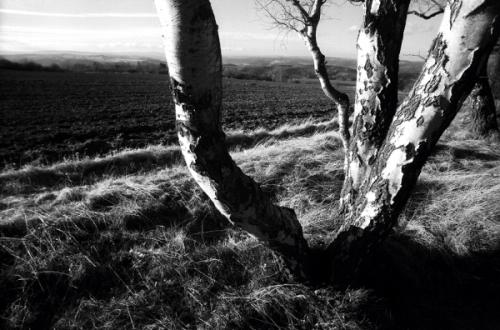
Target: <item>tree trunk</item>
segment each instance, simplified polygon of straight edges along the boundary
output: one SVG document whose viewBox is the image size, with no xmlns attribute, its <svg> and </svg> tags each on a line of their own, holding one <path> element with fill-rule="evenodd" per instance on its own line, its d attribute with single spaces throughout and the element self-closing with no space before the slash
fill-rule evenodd
<svg viewBox="0 0 500 330">
<path fill-rule="evenodd" d="M 469 107 L 470 119 L 469 127 L 473 134 L 478 137 L 487 137 L 498 133 L 498 128 L 495 103 L 488 79 L 487 70 L 487 63 L 485 63 L 482 68 L 479 76 L 465 104 L 465 105 Z"/>
<path fill-rule="evenodd" d="M 352 207 L 365 177 L 369 176 L 370 167 L 375 161 L 377 154 L 386 134 L 397 107 L 398 99 L 398 81 L 399 57 L 410 0 L 395 1 L 391 0 L 366 0 L 364 6 L 364 15 L 363 24 L 358 37 L 358 72 L 356 88 L 353 124 L 353 137 L 348 152 L 348 167 L 341 196 L 341 210 L 348 216 L 353 214 Z"/>
<path fill-rule="evenodd" d="M 311 54 L 316 75 L 320 83 L 322 89 L 325 95 L 336 104 L 338 115 L 339 131 L 342 141 L 344 150 L 347 151 L 349 146 L 350 137 L 349 128 L 349 111 L 350 103 L 349 98 L 346 94 L 341 92 L 334 88 L 330 81 L 327 70 L 325 58 L 318 45 L 316 35 L 318 21 L 315 21 L 302 32 L 302 35 Z M 346 154 L 344 164 L 344 169 L 346 172 L 348 163 L 347 152 Z M 318 18 L 320 13 L 318 8 Z"/>
<path fill-rule="evenodd" d="M 490 85 L 494 99 L 500 100 L 500 40 L 497 40 L 497 43 L 494 48 L 491 54 L 488 62 L 487 71 L 489 78 Z"/>
<path fill-rule="evenodd" d="M 367 44 L 378 45 L 372 54 L 370 47 L 364 48 L 367 52 L 360 66 L 360 81 L 366 82 L 367 91 L 358 91 L 359 105 L 354 133 L 361 136 L 362 143 L 369 143 L 370 148 L 361 150 L 356 144 L 354 159 L 361 159 L 365 168 L 362 180 L 357 181 L 358 192 L 351 213 L 332 244 L 334 276 L 340 273 L 351 274 L 382 239 L 391 231 L 406 203 L 424 164 L 439 138 L 456 114 L 465 97 L 471 90 L 492 49 L 500 27 L 500 2 L 493 0 L 450 0 L 445 12 L 439 33 L 434 42 L 422 72 L 409 95 L 397 110 L 389 128 L 385 129 L 390 116 L 381 111 L 392 106 L 396 99 L 389 97 L 398 90 L 395 86 L 397 66 L 386 51 L 390 44 L 375 27 L 388 17 L 375 19 L 365 27 L 366 38 L 373 37 Z M 271 200 L 251 178 L 242 173 L 229 155 L 221 125 L 221 55 L 216 23 L 208 0 L 155 0 L 164 32 L 165 48 L 176 112 L 176 122 L 181 149 L 191 174 L 218 209 L 229 220 L 267 243 L 282 254 L 292 271 L 304 277 L 313 257 L 302 234 L 302 229 L 292 210 L 273 205 Z M 401 7 L 392 7 L 382 1 L 368 1 L 369 15 L 380 15 L 382 9 L 386 13 Z M 378 144 L 379 151 L 369 154 L 364 152 Z M 395 42 L 391 49 L 399 50 L 400 42 Z M 359 178 L 359 167 L 350 174 Z M 380 131 L 367 134 L 376 125 Z"/>
<path fill-rule="evenodd" d="M 373 164 L 369 177 L 364 181 L 355 205 L 355 220 L 344 225 L 331 247 L 337 254 L 333 267 L 347 263 L 347 267 L 357 268 L 376 243 L 380 242 L 393 228 L 408 199 L 423 166 L 439 138 L 455 116 L 463 101 L 472 89 L 477 76 L 487 59 L 497 37 L 500 25 L 500 2 L 496 0 L 453 0 L 447 6 L 439 32 L 431 48 L 422 72 L 409 95 L 398 108 L 387 135 Z"/>
<path fill-rule="evenodd" d="M 302 233 L 302 228 L 293 210 L 274 205 L 269 197 L 256 182 L 242 172 L 229 155 L 221 125 L 222 73 L 221 54 L 216 22 L 208 0 L 155 0 L 164 35 L 165 50 L 176 114 L 176 124 L 180 146 L 188 168 L 192 176 L 222 214 L 230 221 L 268 244 L 283 255 L 290 268 L 298 275 L 303 276 L 307 259 L 308 247 Z"/>
</svg>

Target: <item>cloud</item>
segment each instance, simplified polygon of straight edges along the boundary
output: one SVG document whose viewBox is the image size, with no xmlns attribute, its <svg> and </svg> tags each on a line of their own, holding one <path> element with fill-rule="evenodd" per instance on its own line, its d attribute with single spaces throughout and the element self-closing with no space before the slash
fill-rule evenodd
<svg viewBox="0 0 500 330">
<path fill-rule="evenodd" d="M 28 11 L 20 10 L 4 9 L 0 9 L 0 13 L 7 14 L 17 15 L 32 16 L 55 17 L 81 18 L 157 18 L 157 15 L 153 13 L 83 13 L 79 14 L 73 13 L 66 13 L 46 12 Z"/>
<path fill-rule="evenodd" d="M 159 28 L 140 28 L 110 29 L 93 30 L 89 29 L 77 29 L 69 28 L 63 29 L 0 25 L 0 52 L 13 51 L 57 50 L 92 51 L 100 50 L 119 51 L 156 50 L 161 50 L 162 46 L 161 37 L 161 30 Z"/>
<path fill-rule="evenodd" d="M 220 33 L 221 38 L 229 39 L 234 40 L 274 40 L 276 39 L 278 35 L 274 33 L 260 33 L 244 32 L 240 32 L 226 31 Z"/>
<path fill-rule="evenodd" d="M 161 33 L 161 29 L 158 26 L 157 28 L 143 27 L 136 28 L 134 27 L 122 29 L 97 29 L 63 28 L 52 28 L 36 27 L 22 26 L 0 25 L 0 33 L 4 35 L 14 35 L 20 37 L 37 36 L 42 38 L 51 36 L 57 38 L 57 37 L 61 38 L 65 36 L 83 38 L 98 38 L 96 39 L 108 38 L 112 39 L 118 37 L 122 38 L 145 37 L 160 37 Z"/>
</svg>

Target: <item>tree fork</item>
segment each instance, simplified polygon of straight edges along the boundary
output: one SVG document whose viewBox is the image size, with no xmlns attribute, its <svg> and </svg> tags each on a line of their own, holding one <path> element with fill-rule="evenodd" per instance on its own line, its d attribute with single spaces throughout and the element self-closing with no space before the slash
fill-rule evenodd
<svg viewBox="0 0 500 330">
<path fill-rule="evenodd" d="M 435 39 L 421 74 L 410 93 L 398 109 L 368 179 L 364 181 L 355 204 L 355 221 L 345 223 L 331 246 L 339 252 L 334 261 L 334 267 L 344 264 L 343 260 L 354 257 L 356 261 L 350 265 L 358 267 L 364 256 L 353 256 L 352 250 L 366 255 L 370 253 L 374 246 L 388 235 L 394 226 L 408 199 L 423 166 L 442 133 L 448 127 L 464 100 L 471 90 L 494 45 L 500 29 L 500 2 L 493 0 L 451 0 L 445 11 L 438 35 Z"/>
<path fill-rule="evenodd" d="M 357 77 L 353 123 L 353 136 L 347 153 L 348 165 L 341 195 L 340 206 L 341 211 L 348 217 L 353 214 L 353 207 L 358 191 L 364 180 L 369 174 L 370 169 L 376 158 L 378 150 L 385 137 L 397 107 L 398 99 L 398 85 L 399 57 L 410 0 L 384 0 L 378 1 L 366 0 L 364 4 L 364 12 L 363 25 L 359 32 L 357 45 L 358 51 L 358 58 Z"/>
<path fill-rule="evenodd" d="M 300 277 L 305 277 L 309 250 L 300 225 L 293 210 L 274 205 L 269 197 L 254 180 L 244 174 L 232 159 L 225 144 L 225 138 L 221 124 L 222 74 L 221 52 L 216 22 L 208 0 L 155 0 L 162 27 L 166 54 L 176 114 L 176 125 L 181 149 L 188 168 L 192 176 L 222 214 L 230 221 L 268 244 L 272 248 L 281 253 L 291 270 Z"/>
</svg>

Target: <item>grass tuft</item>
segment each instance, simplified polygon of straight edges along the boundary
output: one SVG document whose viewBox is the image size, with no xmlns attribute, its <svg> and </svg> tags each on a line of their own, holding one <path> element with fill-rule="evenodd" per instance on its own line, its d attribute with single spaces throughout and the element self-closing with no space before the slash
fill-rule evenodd
<svg viewBox="0 0 500 330">
<path fill-rule="evenodd" d="M 425 169 L 397 228 L 362 271 L 359 287 L 339 288 L 326 285 L 313 286 L 295 282 L 279 257 L 255 239 L 233 227 L 214 208 L 190 177 L 185 167 L 162 147 L 125 151 L 101 158 L 73 160 L 58 164 L 0 173 L 3 187 L 0 199 L 0 328 L 79 329 L 163 328 L 266 329 L 496 329 L 500 323 L 497 310 L 500 305 L 500 154 L 495 144 L 467 137 L 460 128 L 446 134 Z M 232 156 L 245 172 L 256 178 L 278 203 L 295 209 L 311 245 L 321 244 L 322 239 L 338 228 L 343 220 L 336 215 L 336 202 L 342 183 L 343 156 L 338 135 L 330 130 L 330 124 L 306 124 L 272 131 L 243 132 L 227 136 L 234 139 Z"/>
</svg>

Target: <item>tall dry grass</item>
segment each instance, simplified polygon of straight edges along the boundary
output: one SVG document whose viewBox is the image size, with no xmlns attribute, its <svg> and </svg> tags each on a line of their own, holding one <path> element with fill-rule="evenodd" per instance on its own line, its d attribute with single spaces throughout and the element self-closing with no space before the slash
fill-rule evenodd
<svg viewBox="0 0 500 330">
<path fill-rule="evenodd" d="M 361 281 L 356 287 L 340 288 L 328 284 L 313 286 L 293 281 L 279 257 L 253 238 L 230 226 L 215 210 L 190 177 L 181 162 L 162 147 L 123 152 L 96 159 L 76 160 L 50 166 L 0 173 L 4 185 L 0 202 L 0 288 L 2 292 L 0 307 L 3 328 L 110 328 L 322 329 L 496 329 L 500 324 L 500 209 L 500 149 L 493 142 L 474 140 L 458 125 L 446 134 L 424 170 L 399 226 L 363 268 Z M 329 125 L 316 124 L 314 130 L 307 125 L 268 132 L 245 132 L 228 136 L 236 162 L 259 182 L 280 204 L 295 208 L 310 244 L 318 244 L 341 224 L 342 219 L 336 216 L 336 202 L 343 179 L 340 141 Z M 55 172 L 62 176 L 51 180 Z M 73 180 L 70 173 L 80 177 Z"/>
</svg>

